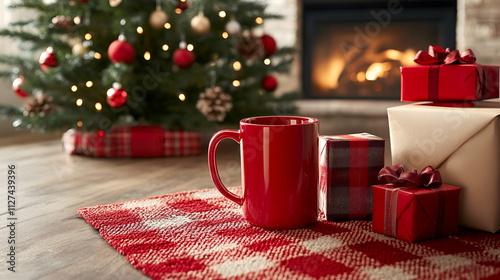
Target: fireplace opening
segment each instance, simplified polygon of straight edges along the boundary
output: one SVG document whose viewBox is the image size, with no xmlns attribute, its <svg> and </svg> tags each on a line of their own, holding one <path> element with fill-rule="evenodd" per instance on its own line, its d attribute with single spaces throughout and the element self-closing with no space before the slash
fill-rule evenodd
<svg viewBox="0 0 500 280">
<path fill-rule="evenodd" d="M 304 0 L 303 7 L 302 59 L 303 65 L 302 82 L 304 95 L 309 98 L 356 99 L 399 99 L 400 87 L 400 66 L 416 65 L 412 60 L 419 49 L 426 50 L 430 44 L 455 49 L 456 7 L 456 1 L 421 1 L 416 3 L 403 1 L 336 1 Z"/>
</svg>

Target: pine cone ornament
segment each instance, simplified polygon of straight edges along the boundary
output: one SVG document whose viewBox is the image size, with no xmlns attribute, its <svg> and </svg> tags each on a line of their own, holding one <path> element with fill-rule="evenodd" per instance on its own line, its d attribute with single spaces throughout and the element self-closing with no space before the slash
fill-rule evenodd
<svg viewBox="0 0 500 280">
<path fill-rule="evenodd" d="M 57 27 L 61 28 L 62 30 L 67 31 L 71 29 L 75 24 L 72 17 L 68 16 L 59 15 L 52 18 L 52 24 Z"/>
<path fill-rule="evenodd" d="M 50 115 L 54 112 L 54 108 L 55 108 L 52 96 L 49 96 L 45 94 L 37 94 L 35 97 L 27 101 L 24 106 L 25 111 L 22 113 L 26 116 L 34 117 L 37 113 L 41 117 Z"/>
<path fill-rule="evenodd" d="M 212 121 L 217 121 L 222 122 L 225 117 L 227 112 L 230 111 L 233 105 L 231 95 L 227 94 L 223 92 L 222 87 L 214 87 L 206 88 L 204 92 L 200 94 L 196 107 L 202 114 L 206 116 L 207 120 Z"/>
<path fill-rule="evenodd" d="M 260 39 L 259 39 L 253 35 L 250 31 L 247 30 L 243 32 L 239 42 L 237 46 L 236 47 L 238 52 L 243 58 L 248 59 L 257 58 L 262 55 L 263 51 L 263 48 Z"/>
</svg>

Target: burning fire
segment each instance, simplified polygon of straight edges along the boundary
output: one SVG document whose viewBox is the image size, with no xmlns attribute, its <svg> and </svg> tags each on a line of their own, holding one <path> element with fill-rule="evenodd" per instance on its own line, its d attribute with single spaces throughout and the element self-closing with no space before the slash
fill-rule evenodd
<svg viewBox="0 0 500 280">
<path fill-rule="evenodd" d="M 390 62 L 386 62 L 382 63 L 375 62 L 370 65 L 366 71 L 365 76 L 366 80 L 373 81 L 380 77 L 385 77 L 388 75 L 388 71 L 391 70 L 392 66 Z"/>
<path fill-rule="evenodd" d="M 339 84 L 339 78 L 342 72 L 345 67 L 345 61 L 340 58 L 336 57 L 330 59 L 327 64 L 323 66 L 321 70 L 317 72 L 317 75 L 315 75 L 315 83 L 319 86 L 324 89 L 333 89 L 338 88 Z"/>
<path fill-rule="evenodd" d="M 373 57 L 376 62 L 371 63 L 364 71 L 355 72 L 352 77 L 352 80 L 359 82 L 371 81 L 375 81 L 380 78 L 388 77 L 391 70 L 394 66 L 394 61 L 398 61 L 401 66 L 407 66 L 414 65 L 413 59 L 415 58 L 416 51 L 410 48 L 403 51 L 393 49 L 389 49 L 382 52 Z M 338 57 L 332 57 L 324 66 L 322 71 L 318 71 L 321 77 L 316 76 L 316 82 L 321 88 L 338 89 L 341 75 L 347 65 L 345 61 Z"/>
<path fill-rule="evenodd" d="M 358 81 L 361 82 L 365 80 L 371 81 L 375 81 L 379 78 L 388 77 L 389 71 L 393 68 L 391 62 L 375 62 L 370 65 L 367 69 L 363 76 L 363 72 L 358 72 L 357 77 L 356 75 Z M 408 66 L 414 64 L 413 60 L 415 56 L 416 52 L 412 49 L 408 49 L 404 51 L 404 52 L 392 49 L 390 49 L 383 52 L 383 58 L 392 60 L 399 61 L 402 66 Z"/>
</svg>

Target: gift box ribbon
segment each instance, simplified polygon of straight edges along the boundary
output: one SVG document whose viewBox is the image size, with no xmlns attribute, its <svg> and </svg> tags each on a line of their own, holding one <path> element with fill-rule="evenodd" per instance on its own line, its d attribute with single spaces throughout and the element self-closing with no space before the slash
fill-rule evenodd
<svg viewBox="0 0 500 280">
<path fill-rule="evenodd" d="M 444 65 L 455 64 L 470 64 L 475 63 L 476 59 L 475 55 L 471 49 L 467 49 L 460 54 L 458 50 L 454 50 L 452 51 L 448 48 L 444 49 L 438 46 L 434 46 L 430 45 L 427 53 L 426 51 L 419 50 L 414 58 L 414 62 L 421 65 L 439 65 L 446 64 Z"/>
<path fill-rule="evenodd" d="M 429 65 L 428 80 L 428 100 L 435 101 L 439 100 L 439 71 L 441 65 L 462 64 L 474 64 L 476 60 L 476 56 L 471 49 L 467 49 L 461 53 L 457 50 L 452 51 L 448 48 L 444 49 L 438 46 L 434 46 L 430 45 L 427 53 L 419 49 L 413 61 L 420 65 Z M 487 78 L 488 70 L 483 65 L 475 64 L 478 83 L 477 82 L 476 97 L 478 100 L 488 96 L 488 76 Z"/>
<path fill-rule="evenodd" d="M 439 171 L 430 166 L 425 167 L 419 174 L 414 168 L 412 171 L 405 171 L 401 164 L 385 167 L 379 172 L 378 179 L 392 188 L 387 188 L 385 192 L 384 227 L 384 231 L 387 236 L 397 237 L 397 221 L 398 217 L 397 213 L 398 205 L 398 195 L 400 190 L 416 188 L 424 188 L 432 190 L 436 192 L 436 210 L 435 229 L 434 236 L 440 236 L 441 234 L 444 222 L 444 214 L 446 203 L 446 195 L 444 190 L 440 187 L 442 184 L 442 180 Z"/>
</svg>

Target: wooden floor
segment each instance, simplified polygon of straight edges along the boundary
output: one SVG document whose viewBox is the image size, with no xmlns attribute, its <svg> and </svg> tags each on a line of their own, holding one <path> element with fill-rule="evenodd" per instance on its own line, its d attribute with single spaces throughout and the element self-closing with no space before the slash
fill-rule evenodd
<svg viewBox="0 0 500 280">
<path fill-rule="evenodd" d="M 16 260 L 15 273 L 8 271 L 8 264 L 4 261 L 10 246 L 7 241 L 11 231 L 5 226 L 0 227 L 0 279 L 149 279 L 134 268 L 102 238 L 96 230 L 77 215 L 77 208 L 128 201 L 164 194 L 196 189 L 213 188 L 207 165 L 206 152 L 199 156 L 179 158 L 127 159 L 97 159 L 63 154 L 60 140 L 42 142 L 2 146 L 0 150 L 0 224 L 7 225 L 9 216 L 7 210 L 8 189 L 6 184 L 8 165 L 15 164 L 17 172 L 16 193 L 16 213 L 15 252 Z M 237 186 L 240 180 L 238 145 L 226 140 L 218 154 L 219 170 L 223 181 L 229 186 Z"/>
</svg>

